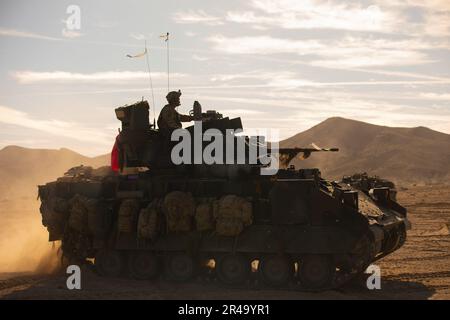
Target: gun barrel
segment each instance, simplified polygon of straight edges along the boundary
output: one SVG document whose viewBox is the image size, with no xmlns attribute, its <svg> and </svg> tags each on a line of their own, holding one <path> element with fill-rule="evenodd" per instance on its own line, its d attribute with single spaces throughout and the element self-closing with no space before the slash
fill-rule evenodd
<svg viewBox="0 0 450 320">
<path fill-rule="evenodd" d="M 336 147 L 330 148 L 301 148 L 296 147 L 292 148 L 284 148 L 274 149 L 275 153 L 285 154 L 286 153 L 293 153 L 308 152 L 306 153 L 315 152 L 319 152 L 323 151 L 330 152 L 338 152 L 339 150 L 339 148 L 334 148 Z"/>
</svg>

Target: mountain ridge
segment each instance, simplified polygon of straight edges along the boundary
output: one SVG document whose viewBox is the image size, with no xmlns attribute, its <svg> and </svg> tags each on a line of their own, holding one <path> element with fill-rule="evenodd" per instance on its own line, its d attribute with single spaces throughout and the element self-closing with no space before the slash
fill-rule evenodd
<svg viewBox="0 0 450 320">
<path fill-rule="evenodd" d="M 306 130 L 280 142 L 280 146 L 284 147 L 305 146 L 313 142 L 322 147 L 337 147 L 341 150 L 336 154 L 323 153 L 315 154 L 302 162 L 294 159 L 293 163 L 297 166 L 306 167 L 315 166 L 320 168 L 325 177 L 336 179 L 345 174 L 361 171 L 366 171 L 370 174 L 376 174 L 394 180 L 406 182 L 432 182 L 443 181 L 450 177 L 450 135 L 421 126 L 412 128 L 383 126 L 366 123 L 361 121 L 337 117 L 332 117 Z"/>
<path fill-rule="evenodd" d="M 421 126 L 412 128 L 400 127 L 391 127 L 372 124 L 361 121 L 339 117 L 331 117 L 314 126 L 287 139 L 280 141 L 280 147 L 305 147 L 313 143 L 321 147 L 339 147 L 339 152 L 335 153 L 325 152 L 313 153 L 310 158 L 302 161 L 295 159 L 291 162 L 298 168 L 316 167 L 320 169 L 324 177 L 328 179 L 338 179 L 345 175 L 363 171 L 399 182 L 405 183 L 426 182 L 424 183 L 445 182 L 450 180 L 450 135 Z M 18 195 L 27 196 L 31 191 L 35 194 L 37 185 L 50 181 L 64 174 L 69 168 L 80 165 L 85 165 L 95 167 L 109 165 L 110 154 L 88 157 L 67 148 L 51 149 L 28 148 L 14 145 L 10 145 L 0 149 L 0 199 Z"/>
</svg>

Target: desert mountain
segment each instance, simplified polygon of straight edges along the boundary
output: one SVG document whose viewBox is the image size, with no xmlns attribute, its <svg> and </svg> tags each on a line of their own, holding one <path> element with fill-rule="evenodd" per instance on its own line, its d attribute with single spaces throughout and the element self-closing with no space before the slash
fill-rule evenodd
<svg viewBox="0 0 450 320">
<path fill-rule="evenodd" d="M 406 128 L 400 128 L 374 125 L 358 121 L 336 117 L 330 118 L 319 124 L 286 140 L 280 142 L 280 146 L 286 147 L 307 146 L 313 142 L 321 147 L 339 147 L 339 153 L 322 152 L 313 154 L 310 158 L 302 161 L 296 160 L 292 162 L 297 167 L 319 167 L 324 177 L 335 179 L 343 175 L 363 171 L 400 182 L 439 182 L 448 181 L 450 177 L 450 135 L 435 131 L 424 127 Z"/>
<path fill-rule="evenodd" d="M 450 135 L 434 131 L 424 127 L 410 128 L 398 128 L 374 125 L 358 121 L 335 117 L 330 118 L 319 124 L 286 140 L 280 142 L 281 147 L 303 147 L 314 143 L 322 147 L 337 147 L 341 150 L 336 153 L 327 152 L 315 153 L 309 158 L 303 161 L 297 160 L 292 162 L 297 168 L 308 167 L 318 167 L 326 178 L 337 179 L 344 175 L 363 171 L 400 182 L 445 182 L 450 180 Z M 0 200 L 18 196 L 35 197 L 37 190 L 36 186 L 52 180 L 62 175 L 70 168 L 81 164 L 97 167 L 109 164 L 109 154 L 91 158 L 82 155 L 68 149 L 51 150 L 47 149 L 31 149 L 15 146 L 9 146 L 0 150 Z"/>
<path fill-rule="evenodd" d="M 84 156 L 68 149 L 51 150 L 47 149 L 32 149 L 15 146 L 8 146 L 0 150 L 0 200 L 11 197 L 37 195 L 37 185 L 53 180 L 57 177 L 63 175 L 69 168 L 83 164 L 89 166 L 98 167 L 109 163 L 109 154 L 92 158 Z"/>
</svg>

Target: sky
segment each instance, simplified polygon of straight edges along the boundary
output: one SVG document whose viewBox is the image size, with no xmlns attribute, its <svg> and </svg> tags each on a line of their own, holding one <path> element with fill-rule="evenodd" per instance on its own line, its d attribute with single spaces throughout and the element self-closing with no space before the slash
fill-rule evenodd
<svg viewBox="0 0 450 320">
<path fill-rule="evenodd" d="M 0 148 L 10 145 L 38 148 L 68 148 L 89 156 L 99 155 L 110 151 L 120 124 L 113 111 L 117 107 L 147 99 L 151 106 L 151 122 L 164 105 L 167 91 L 167 43 L 160 36 L 169 31 L 170 90 L 182 90 L 180 113 L 188 113 L 196 99 L 205 109 L 216 110 L 230 117 L 241 116 L 245 128 L 270 128 L 279 130 L 281 138 L 286 138 L 311 127 L 330 117 L 339 116 L 381 125 L 400 127 L 424 126 L 450 134 L 450 0 L 372 0 L 351 1 L 293 0 L 205 1 L 195 0 L 135 1 L 97 1 L 1 0 L 0 5 Z M 126 55 L 142 54 L 146 40 L 154 95 L 151 91 L 145 57 L 129 59 Z"/>
</svg>

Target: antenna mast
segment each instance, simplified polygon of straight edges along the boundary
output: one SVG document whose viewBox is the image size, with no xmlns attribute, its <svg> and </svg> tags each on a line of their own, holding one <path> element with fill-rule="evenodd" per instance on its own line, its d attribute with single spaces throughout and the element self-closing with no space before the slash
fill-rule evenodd
<svg viewBox="0 0 450 320">
<path fill-rule="evenodd" d="M 149 82 L 151 90 L 153 107 L 153 117 L 155 120 L 155 109 L 156 107 L 154 97 L 154 93 L 152 80 L 150 64 L 148 56 L 148 52 L 146 44 L 146 39 L 144 43 L 145 49 L 146 61 L 149 78 Z"/>
<path fill-rule="evenodd" d="M 166 43 L 167 63 L 167 89 L 169 93 L 170 91 L 170 72 L 169 55 L 169 32 L 168 32 L 164 35 L 159 36 L 162 38 L 163 38 Z"/>
<path fill-rule="evenodd" d="M 131 58 L 140 58 L 144 56 L 146 57 L 146 61 L 147 69 L 149 77 L 149 82 L 151 90 L 152 99 L 153 107 L 153 111 L 154 123 L 155 121 L 155 111 L 156 107 L 154 97 L 154 93 L 152 80 L 150 64 L 148 56 L 148 51 L 146 43 L 148 41 L 144 40 L 144 47 L 145 49 L 143 53 L 135 54 L 136 55 L 127 54 L 126 57 Z"/>
</svg>

